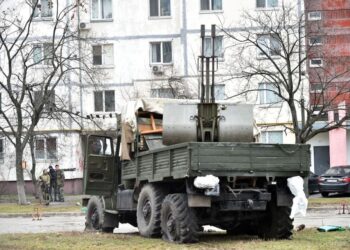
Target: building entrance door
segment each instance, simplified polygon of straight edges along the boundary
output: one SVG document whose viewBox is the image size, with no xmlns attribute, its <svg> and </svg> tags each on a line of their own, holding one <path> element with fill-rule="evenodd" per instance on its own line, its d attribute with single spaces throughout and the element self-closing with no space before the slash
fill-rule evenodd
<svg viewBox="0 0 350 250">
<path fill-rule="evenodd" d="M 315 146 L 314 149 L 314 164 L 315 174 L 320 175 L 330 168 L 330 163 L 329 146 Z"/>
</svg>

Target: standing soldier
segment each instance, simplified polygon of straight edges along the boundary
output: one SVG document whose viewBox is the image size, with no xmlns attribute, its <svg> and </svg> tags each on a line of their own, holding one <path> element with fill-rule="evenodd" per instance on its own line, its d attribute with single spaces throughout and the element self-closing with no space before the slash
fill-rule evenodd
<svg viewBox="0 0 350 250">
<path fill-rule="evenodd" d="M 64 194 L 63 190 L 64 186 L 64 182 L 65 178 L 63 170 L 60 169 L 58 163 L 55 167 L 56 171 L 56 182 L 57 192 L 58 198 L 60 202 L 64 202 Z"/>
<path fill-rule="evenodd" d="M 49 175 L 47 170 L 45 168 L 43 171 L 43 174 L 39 177 L 39 181 L 42 193 L 43 200 L 44 200 L 46 205 L 49 205 L 49 201 L 50 197 L 49 195 L 50 179 L 50 175 Z"/>
<path fill-rule="evenodd" d="M 49 195 L 50 193 L 50 201 L 58 201 L 57 195 L 57 191 L 56 184 L 57 186 L 56 176 L 56 172 L 50 164 L 49 168 L 50 182 Z M 54 193 L 54 198 L 53 200 L 52 193 Z"/>
</svg>

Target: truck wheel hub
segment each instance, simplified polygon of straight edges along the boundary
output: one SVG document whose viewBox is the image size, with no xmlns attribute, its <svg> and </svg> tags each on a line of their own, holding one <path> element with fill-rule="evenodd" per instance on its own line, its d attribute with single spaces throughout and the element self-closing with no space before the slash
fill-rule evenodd
<svg viewBox="0 0 350 250">
<path fill-rule="evenodd" d="M 175 222 L 173 217 L 172 214 L 169 214 L 167 222 L 167 230 L 170 235 L 174 238 L 175 236 Z"/>
<path fill-rule="evenodd" d="M 142 213 L 144 218 L 146 222 L 149 222 L 150 217 L 151 213 L 151 205 L 149 200 L 147 200 L 144 204 L 143 208 L 142 209 Z"/>
<path fill-rule="evenodd" d="M 98 215 L 98 214 L 96 207 L 93 211 L 93 212 L 91 216 L 91 221 L 94 228 L 97 229 L 98 227 L 99 216 Z"/>
</svg>

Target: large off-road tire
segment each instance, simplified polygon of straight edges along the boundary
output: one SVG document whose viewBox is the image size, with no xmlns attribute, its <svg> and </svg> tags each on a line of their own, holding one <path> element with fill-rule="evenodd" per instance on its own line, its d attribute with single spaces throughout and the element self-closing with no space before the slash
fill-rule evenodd
<svg viewBox="0 0 350 250">
<path fill-rule="evenodd" d="M 291 207 L 285 206 L 277 206 L 275 202 L 271 202 L 268 206 L 267 215 L 259 226 L 259 235 L 266 240 L 271 239 L 290 239 L 292 235 L 293 225 L 293 220 L 289 217 L 291 213 Z"/>
<path fill-rule="evenodd" d="M 104 213 L 102 204 L 101 200 L 98 197 L 94 196 L 89 199 L 89 201 L 87 207 L 86 219 L 85 226 L 86 226 L 85 230 L 88 231 L 100 231 L 108 233 L 112 233 L 114 229 L 114 227 L 103 227 L 104 217 Z"/>
<path fill-rule="evenodd" d="M 198 233 L 199 229 L 195 214 L 193 210 L 188 207 L 187 196 L 186 194 L 170 194 L 165 197 L 162 205 L 161 214 L 161 224 L 163 239 L 173 242 L 180 243 L 193 243 L 198 242 Z"/>
<path fill-rule="evenodd" d="M 94 196 L 89 199 L 87 207 L 86 220 L 85 224 L 86 226 L 86 230 L 95 230 L 97 231 L 102 229 L 103 219 L 103 209 L 102 204 L 99 198 L 95 196 Z"/>
<path fill-rule="evenodd" d="M 161 207 L 164 195 L 161 189 L 156 186 L 151 184 L 146 184 L 142 189 L 139 196 L 137 206 L 137 224 L 139 231 L 140 235 L 146 237 L 160 237 L 161 233 L 160 224 L 160 219 Z"/>
</svg>

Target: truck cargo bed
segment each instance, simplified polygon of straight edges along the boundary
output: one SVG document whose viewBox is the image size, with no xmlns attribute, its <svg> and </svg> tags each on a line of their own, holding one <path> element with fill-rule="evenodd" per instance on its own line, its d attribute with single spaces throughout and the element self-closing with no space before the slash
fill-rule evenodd
<svg viewBox="0 0 350 250">
<path fill-rule="evenodd" d="M 149 182 L 160 181 L 164 179 L 171 178 L 177 179 L 192 176 L 211 174 L 218 176 L 284 176 L 288 177 L 296 175 L 304 176 L 308 174 L 310 163 L 309 150 L 309 145 L 297 144 L 269 144 L 247 143 L 221 142 L 192 142 L 178 144 L 151 151 L 142 152 L 137 155 L 134 160 L 123 162 L 122 173 L 122 180 L 129 180 L 133 179 L 142 180 L 148 180 Z"/>
</svg>

